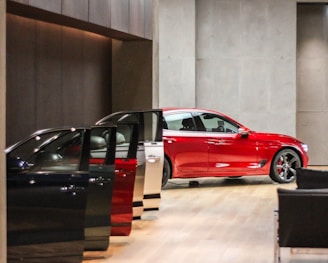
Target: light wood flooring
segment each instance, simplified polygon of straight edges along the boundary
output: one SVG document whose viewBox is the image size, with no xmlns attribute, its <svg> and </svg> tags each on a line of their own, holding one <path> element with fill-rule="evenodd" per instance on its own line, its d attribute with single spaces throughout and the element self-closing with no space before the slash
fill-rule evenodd
<svg viewBox="0 0 328 263">
<path fill-rule="evenodd" d="M 110 237 L 110 248 L 104 252 L 85 252 L 83 263 L 119 263 L 123 262 L 144 263 L 226 263 L 274 263 L 274 217 L 273 212 L 277 207 L 277 188 L 296 188 L 295 183 L 279 185 L 274 183 L 266 176 L 260 177 L 243 177 L 239 179 L 212 178 L 198 179 L 199 187 L 189 187 L 189 180 L 171 180 L 161 194 L 161 202 L 159 211 L 144 212 L 142 219 L 133 222 L 133 229 L 129 237 Z M 321 251 L 317 254 L 303 250 L 293 253 L 287 248 L 282 248 L 282 262 L 297 263 L 321 263 L 328 262 L 328 251 Z"/>
</svg>

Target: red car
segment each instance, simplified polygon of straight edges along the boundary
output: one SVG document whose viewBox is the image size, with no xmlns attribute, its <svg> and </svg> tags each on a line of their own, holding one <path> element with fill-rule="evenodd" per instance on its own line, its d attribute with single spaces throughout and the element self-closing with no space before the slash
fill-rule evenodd
<svg viewBox="0 0 328 263">
<path fill-rule="evenodd" d="M 215 111 L 192 108 L 163 108 L 164 125 L 163 138 L 165 155 L 162 186 L 166 184 L 168 179 L 179 178 L 218 177 L 228 177 L 252 175 L 269 175 L 272 180 L 279 183 L 287 183 L 292 182 L 295 178 L 295 169 L 301 167 L 307 167 L 308 164 L 307 145 L 297 139 L 290 136 L 278 134 L 256 132 L 226 115 Z"/>
</svg>

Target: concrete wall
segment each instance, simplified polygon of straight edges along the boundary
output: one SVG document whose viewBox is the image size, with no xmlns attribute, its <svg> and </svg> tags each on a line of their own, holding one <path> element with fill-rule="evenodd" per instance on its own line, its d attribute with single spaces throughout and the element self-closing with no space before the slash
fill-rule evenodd
<svg viewBox="0 0 328 263">
<path fill-rule="evenodd" d="M 159 48 L 159 106 L 179 106 L 192 107 L 196 106 L 196 79 L 195 58 L 196 54 L 195 45 L 195 0 L 159 0 Z"/>
<path fill-rule="evenodd" d="M 326 134 L 328 129 L 328 80 L 327 76 L 328 68 L 328 11 L 327 5 L 323 4 L 309 5 L 298 5 L 297 22 L 298 22 L 297 39 L 297 135 L 309 144 L 310 162 L 315 165 L 326 165 L 328 158 L 328 139 Z"/>
<path fill-rule="evenodd" d="M 159 0 L 159 106 L 176 106 L 209 108 L 225 112 L 250 127 L 257 130 L 279 132 L 292 135 L 296 135 L 296 2 L 291 0 L 184 0 L 180 1 L 168 0 Z"/>
</svg>

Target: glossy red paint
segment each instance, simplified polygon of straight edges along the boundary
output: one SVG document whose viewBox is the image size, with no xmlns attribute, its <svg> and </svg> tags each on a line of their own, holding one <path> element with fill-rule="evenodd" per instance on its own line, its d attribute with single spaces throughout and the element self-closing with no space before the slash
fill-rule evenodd
<svg viewBox="0 0 328 263">
<path fill-rule="evenodd" d="M 307 167 L 308 163 L 308 156 L 305 149 L 307 146 L 299 140 L 290 136 L 270 133 L 264 133 L 253 131 L 239 122 L 224 114 L 216 111 L 192 108 L 163 108 L 163 115 L 165 120 L 163 134 L 165 156 L 171 166 L 170 168 L 171 172 L 170 178 L 190 178 L 214 176 L 234 176 L 257 175 L 269 175 L 272 169 L 279 168 L 278 161 L 273 165 L 273 161 L 276 156 L 282 153 L 282 159 L 285 158 L 284 152 L 281 151 L 288 148 L 291 152 L 291 159 L 295 153 L 299 166 Z M 283 165 L 288 166 L 289 162 L 286 161 Z M 292 170 L 296 167 L 288 167 Z M 218 128 L 213 126 L 218 124 Z"/>
<path fill-rule="evenodd" d="M 136 172 L 137 163 L 137 159 L 117 158 L 115 160 L 115 173 L 113 190 L 112 199 L 110 220 L 111 222 L 111 236 L 128 236 L 131 232 L 133 216 L 133 195 Z M 104 158 L 90 158 L 90 164 L 101 164 L 104 162 Z"/>
<path fill-rule="evenodd" d="M 136 159 L 115 158 L 115 175 L 113 191 L 112 204 L 111 221 L 112 225 L 111 236 L 128 236 L 131 232 L 133 216 L 133 193 L 135 180 L 137 161 Z"/>
</svg>

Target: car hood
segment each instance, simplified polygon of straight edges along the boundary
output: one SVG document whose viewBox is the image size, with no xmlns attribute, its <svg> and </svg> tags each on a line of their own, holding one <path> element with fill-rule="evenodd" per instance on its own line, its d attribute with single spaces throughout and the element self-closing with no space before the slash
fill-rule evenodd
<svg viewBox="0 0 328 263">
<path fill-rule="evenodd" d="M 258 132 L 254 131 L 250 131 L 250 133 L 251 135 L 256 137 L 259 140 L 271 141 L 276 142 L 282 144 L 294 144 L 299 145 L 303 143 L 303 142 L 296 138 L 291 136 L 282 134 L 274 133 Z"/>
</svg>

